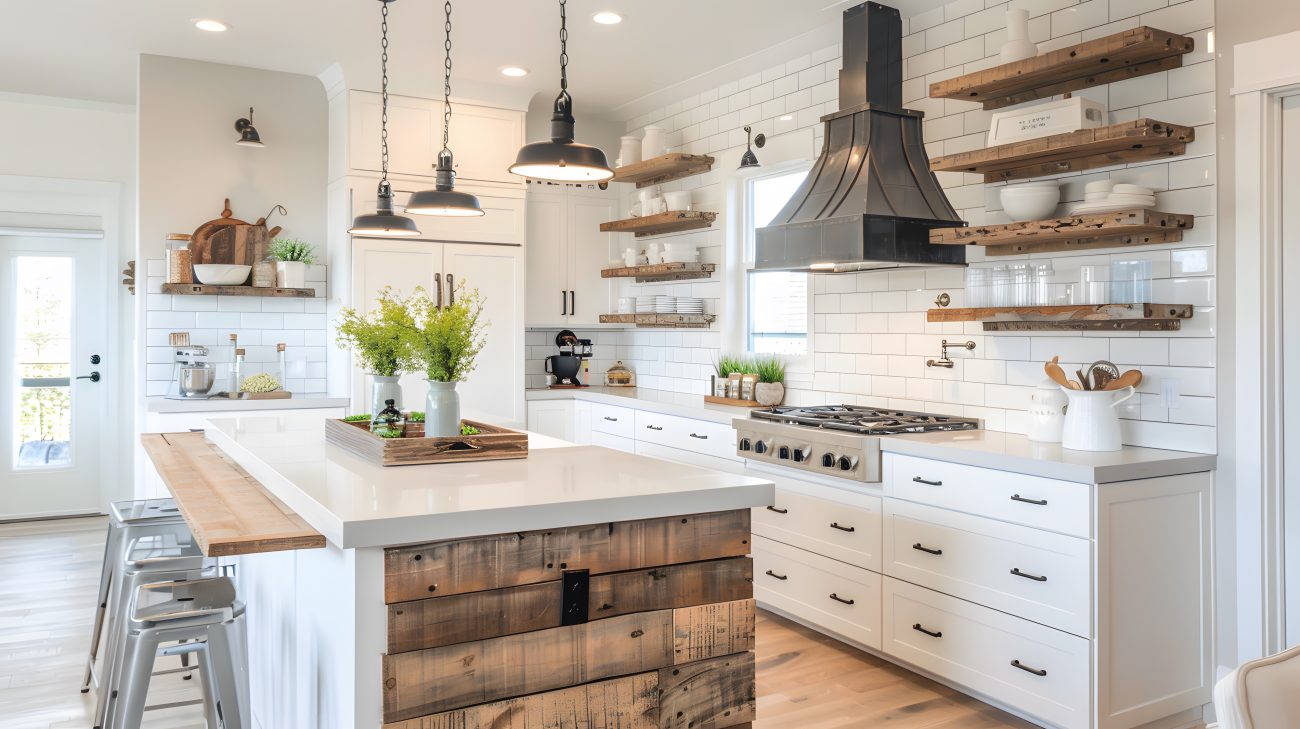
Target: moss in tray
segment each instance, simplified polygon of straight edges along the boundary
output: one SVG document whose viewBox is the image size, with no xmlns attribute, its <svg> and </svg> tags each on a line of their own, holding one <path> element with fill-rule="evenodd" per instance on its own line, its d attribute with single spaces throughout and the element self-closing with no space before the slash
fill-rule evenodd
<svg viewBox="0 0 1300 729">
<path fill-rule="evenodd" d="M 343 422 L 369 422 L 372 416 L 368 413 L 364 414 L 360 414 L 343 417 Z"/>
</svg>

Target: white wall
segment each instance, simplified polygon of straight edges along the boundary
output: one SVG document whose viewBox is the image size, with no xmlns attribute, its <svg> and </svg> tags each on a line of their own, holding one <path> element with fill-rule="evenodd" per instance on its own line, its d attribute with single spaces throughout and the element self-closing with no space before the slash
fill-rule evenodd
<svg viewBox="0 0 1300 729">
<path fill-rule="evenodd" d="M 1146 116 L 1196 127 L 1197 140 L 1178 158 L 1061 176 L 1065 201 L 1080 201 L 1085 182 L 1106 177 L 1153 186 L 1161 209 L 1197 215 L 1196 226 L 1181 243 L 1089 255 L 1047 254 L 1067 282 L 1081 264 L 1146 256 L 1154 262 L 1156 298 L 1197 305 L 1180 334 L 1134 333 L 1124 336 L 1058 333 L 985 334 L 979 324 L 928 324 L 924 313 L 941 291 L 949 291 L 958 307 L 964 298 L 960 270 L 901 271 L 815 277 L 815 372 L 793 380 L 787 401 L 802 404 L 844 402 L 965 414 L 982 418 L 990 429 L 1024 432 L 1028 395 L 1042 379 L 1042 362 L 1057 353 L 1072 366 L 1102 358 L 1146 372 L 1142 394 L 1123 409 L 1126 443 L 1209 452 L 1215 451 L 1215 308 L 1214 63 L 1204 44 L 1214 22 L 1211 0 L 1112 2 L 1105 0 L 1014 0 L 1031 11 L 1031 36 L 1044 51 L 1144 25 L 1194 36 L 1198 49 L 1184 58 L 1184 68 L 1077 92 L 1108 104 L 1112 123 Z M 765 165 L 795 157 L 815 157 L 820 146 L 820 115 L 838 109 L 839 47 L 832 46 L 741 77 L 627 121 L 629 131 L 653 123 L 670 128 L 675 148 L 717 157 L 713 172 L 666 185 L 664 190 L 691 189 L 706 209 L 722 210 L 745 139 L 743 124 L 769 135 L 768 148 L 756 152 Z M 998 64 L 1006 4 L 960 0 L 904 21 L 905 105 L 924 111 L 927 147 L 931 156 L 983 147 L 990 115 L 971 102 L 927 99 L 929 83 Z M 723 315 L 712 331 L 624 331 L 616 355 L 634 367 L 643 386 L 703 394 L 713 360 L 739 318 L 723 312 L 722 282 L 626 285 L 628 291 L 705 296 L 707 309 Z M 972 175 L 941 173 L 939 179 L 962 216 L 973 224 L 1004 222 L 997 188 Z M 722 264 L 736 234 L 721 217 L 711 230 L 685 234 L 701 245 L 701 259 Z M 924 367 L 925 359 L 937 356 L 943 338 L 977 341 L 951 371 Z M 1165 409 L 1158 392 L 1164 380 L 1175 380 L 1181 393 L 1176 408 Z M 972 263 L 986 265 L 981 251 L 967 249 Z"/>
</svg>

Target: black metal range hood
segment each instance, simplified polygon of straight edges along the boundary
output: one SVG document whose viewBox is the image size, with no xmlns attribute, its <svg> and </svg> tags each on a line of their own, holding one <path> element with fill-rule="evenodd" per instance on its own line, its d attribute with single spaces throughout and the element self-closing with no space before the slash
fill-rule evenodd
<svg viewBox="0 0 1300 729">
<path fill-rule="evenodd" d="M 869 1 L 843 11 L 843 66 L 839 78 L 840 111 L 822 117 L 825 127 L 823 151 L 799 189 L 768 226 L 755 231 L 755 268 L 761 270 L 797 270 L 828 273 L 912 266 L 965 265 L 963 246 L 930 245 L 930 229 L 964 226 L 930 169 L 922 134 L 922 112 L 902 108 L 901 20 L 897 9 Z"/>
</svg>

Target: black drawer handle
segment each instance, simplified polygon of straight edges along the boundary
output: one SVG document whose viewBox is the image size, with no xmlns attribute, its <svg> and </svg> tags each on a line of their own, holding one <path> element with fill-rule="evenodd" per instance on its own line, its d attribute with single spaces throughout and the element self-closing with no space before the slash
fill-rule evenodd
<svg viewBox="0 0 1300 729">
<path fill-rule="evenodd" d="M 776 506 L 769 505 L 765 508 L 768 510 L 780 514 L 787 514 L 789 510 L 776 507 Z"/>
<path fill-rule="evenodd" d="M 1018 568 L 1011 568 L 1010 573 L 1014 575 L 1036 581 L 1043 582 L 1047 581 L 1047 576 L 1041 576 L 1023 572 Z"/>
<path fill-rule="evenodd" d="M 942 555 L 943 551 L 942 549 L 932 549 L 924 546 L 919 542 L 912 545 L 913 549 L 925 552 L 934 555 Z"/>
<path fill-rule="evenodd" d="M 831 528 L 850 533 L 852 533 L 856 531 L 855 527 L 849 526 L 843 526 L 835 522 L 828 524 Z"/>
<path fill-rule="evenodd" d="M 1040 677 L 1044 677 L 1048 674 L 1045 669 L 1036 669 L 1023 664 L 1017 660 L 1012 660 L 1010 663 L 1012 666 Z"/>
<path fill-rule="evenodd" d="M 1036 505 L 1047 505 L 1048 501 L 1045 499 L 1039 500 L 1026 498 L 1022 497 L 1018 494 L 1014 494 L 1010 499 L 1016 501 Z"/>
<path fill-rule="evenodd" d="M 610 422 L 618 422 L 618 418 L 615 417 L 605 416 L 604 415 L 603 419 Z"/>
<path fill-rule="evenodd" d="M 855 604 L 855 600 L 851 599 L 847 599 L 839 597 L 836 593 L 832 593 L 828 596 L 832 599 L 836 601 L 847 605 L 851 605 Z"/>
<path fill-rule="evenodd" d="M 709 436 L 705 435 L 699 435 L 693 432 L 689 434 L 690 437 L 703 440 L 707 440 Z"/>
<path fill-rule="evenodd" d="M 944 482 L 940 481 L 932 481 L 924 479 L 918 476 L 917 476 L 912 479 L 914 482 L 932 486 L 942 486 Z"/>
<path fill-rule="evenodd" d="M 655 431 L 662 431 L 663 427 L 661 426 L 647 425 L 646 428 Z"/>
<path fill-rule="evenodd" d="M 917 623 L 912 626 L 914 630 L 921 632 L 929 636 L 937 638 L 941 638 L 943 634 L 941 631 L 931 631 L 924 628 L 920 623 Z"/>
<path fill-rule="evenodd" d="M 784 581 L 788 579 L 788 575 L 779 575 L 775 573 L 771 570 L 767 570 L 766 573 L 768 576 Z"/>
</svg>

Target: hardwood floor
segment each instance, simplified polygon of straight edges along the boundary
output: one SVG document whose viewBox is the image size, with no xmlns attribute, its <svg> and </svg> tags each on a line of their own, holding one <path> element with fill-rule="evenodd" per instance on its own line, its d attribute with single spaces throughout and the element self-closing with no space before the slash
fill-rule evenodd
<svg viewBox="0 0 1300 729">
<path fill-rule="evenodd" d="M 103 544 L 105 518 L 85 518 L 0 525 L 0 727 L 7 729 L 68 729 L 89 727 L 95 695 L 78 693 L 88 643 Z M 758 621 L 757 656 L 758 718 L 753 729 L 854 729 L 887 725 L 901 729 L 979 729 L 1011 727 L 1032 729 L 1034 725 L 777 616 L 762 612 Z M 201 729 L 204 725 L 199 706 L 149 711 L 141 729 Z M 198 686 L 174 673 L 153 678 L 148 704 L 197 699 Z"/>
</svg>

